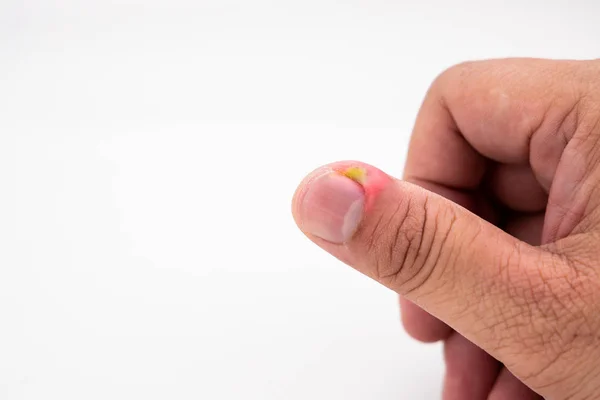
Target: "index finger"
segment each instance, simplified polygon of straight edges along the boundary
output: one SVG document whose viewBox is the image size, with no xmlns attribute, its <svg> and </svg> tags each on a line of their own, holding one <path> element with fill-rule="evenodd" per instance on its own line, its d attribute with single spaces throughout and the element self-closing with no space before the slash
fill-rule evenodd
<svg viewBox="0 0 600 400">
<path fill-rule="evenodd" d="M 405 179 L 443 196 L 489 220 L 493 218 L 492 208 L 473 191 L 479 186 L 491 161 L 510 164 L 529 164 L 541 186 L 548 189 L 566 142 L 560 133 L 569 134 L 569 114 L 576 104 L 577 88 L 556 78 L 572 76 L 576 62 L 529 59 L 507 59 L 465 63 L 446 70 L 432 84 L 423 102 L 414 127 L 404 172 Z M 446 338 L 450 332 L 449 327 L 406 299 L 400 298 L 403 324 L 412 337 L 425 341 L 434 341 Z"/>
</svg>

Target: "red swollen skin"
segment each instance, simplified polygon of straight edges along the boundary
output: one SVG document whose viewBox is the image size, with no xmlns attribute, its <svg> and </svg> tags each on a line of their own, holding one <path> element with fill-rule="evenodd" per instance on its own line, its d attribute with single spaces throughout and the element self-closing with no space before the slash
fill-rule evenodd
<svg viewBox="0 0 600 400">
<path fill-rule="evenodd" d="M 342 161 L 331 166 L 334 171 L 346 176 L 346 171 L 350 168 L 360 168 L 366 171 L 366 175 L 364 181 L 360 182 L 356 181 L 363 189 L 365 193 L 365 201 L 364 212 L 367 213 L 373 206 L 379 193 L 383 190 L 391 183 L 392 179 L 391 177 L 382 171 L 370 165 L 354 161 Z"/>
</svg>

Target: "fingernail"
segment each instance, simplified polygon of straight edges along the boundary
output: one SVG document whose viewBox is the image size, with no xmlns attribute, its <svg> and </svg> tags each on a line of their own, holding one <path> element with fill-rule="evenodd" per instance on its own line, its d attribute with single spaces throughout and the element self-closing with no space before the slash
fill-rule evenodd
<svg viewBox="0 0 600 400">
<path fill-rule="evenodd" d="M 355 181 L 338 173 L 333 172 L 321 176 L 312 181 L 300 205 L 300 215 L 304 231 L 333 243 L 342 244 L 352 237 L 362 219 L 365 195 L 362 186 Z"/>
</svg>

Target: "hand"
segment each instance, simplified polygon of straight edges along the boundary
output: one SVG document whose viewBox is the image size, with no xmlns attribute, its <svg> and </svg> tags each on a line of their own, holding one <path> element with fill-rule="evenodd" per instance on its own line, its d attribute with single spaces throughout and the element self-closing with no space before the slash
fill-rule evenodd
<svg viewBox="0 0 600 400">
<path fill-rule="evenodd" d="M 559 61 L 528 59 L 511 59 L 467 63 L 448 69 L 436 79 L 427 94 L 415 124 L 403 180 L 397 180 L 374 167 L 360 162 L 339 162 L 317 169 L 303 181 L 294 196 L 293 215 L 301 230 L 321 248 L 400 294 L 404 326 L 413 337 L 428 342 L 444 340 L 447 371 L 444 388 L 444 399 L 518 399 L 522 398 L 575 399 L 600 398 L 600 61 Z"/>
</svg>

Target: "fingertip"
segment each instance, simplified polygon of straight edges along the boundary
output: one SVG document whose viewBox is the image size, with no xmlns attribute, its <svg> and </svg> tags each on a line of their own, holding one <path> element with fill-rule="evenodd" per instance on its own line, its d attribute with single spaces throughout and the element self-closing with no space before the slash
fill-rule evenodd
<svg viewBox="0 0 600 400">
<path fill-rule="evenodd" d="M 468 399 L 487 399 L 500 370 L 500 364 L 491 356 L 474 344 L 458 333 L 454 333 L 444 342 L 444 359 L 446 368 L 446 372 L 444 380 L 443 395 L 443 400 Z"/>
<path fill-rule="evenodd" d="M 408 300 L 400 297 L 401 319 L 405 331 L 414 339 L 424 343 L 434 343 L 448 338 L 452 334 L 453 329 L 443 322 Z"/>
<path fill-rule="evenodd" d="M 292 201 L 292 213 L 297 225 L 305 234 L 337 244 L 343 243 L 350 239 L 358 228 L 364 213 L 373 202 L 377 194 L 391 178 L 375 167 L 358 161 L 340 161 L 319 167 L 311 172 L 301 181 L 294 194 Z"/>
</svg>

